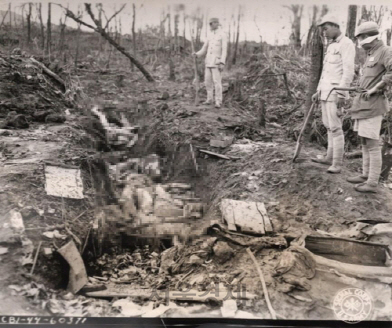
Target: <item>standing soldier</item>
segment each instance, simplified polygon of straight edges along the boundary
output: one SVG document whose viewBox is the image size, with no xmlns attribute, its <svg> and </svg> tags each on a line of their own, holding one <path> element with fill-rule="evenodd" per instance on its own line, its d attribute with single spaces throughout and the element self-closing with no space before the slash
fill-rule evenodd
<svg viewBox="0 0 392 328">
<path fill-rule="evenodd" d="M 353 42 L 340 31 L 339 22 L 335 17 L 326 14 L 320 24 L 324 34 L 328 38 L 329 43 L 324 60 L 322 73 L 317 91 L 312 97 L 312 101 L 321 101 L 322 119 L 324 125 L 327 129 L 328 139 L 328 143 L 327 154 L 321 159 L 312 157 L 312 161 L 330 166 L 327 171 L 330 173 L 340 173 L 343 159 L 344 147 L 344 136 L 342 128 L 342 109 L 345 105 L 348 96 L 348 92 L 334 91 L 328 98 L 328 95 L 333 87 L 349 87 L 354 77 L 355 49 Z"/>
<path fill-rule="evenodd" d="M 215 107 L 220 108 L 222 104 L 222 90 L 221 73 L 225 64 L 227 52 L 227 37 L 224 31 L 220 27 L 218 18 L 211 18 L 209 23 L 211 31 L 209 38 L 204 44 L 201 50 L 192 55 L 199 57 L 206 55 L 205 64 L 205 83 L 207 91 L 207 100 L 203 103 L 206 105 L 212 104 L 213 100 L 213 92 L 215 87 Z"/>
<path fill-rule="evenodd" d="M 355 35 L 359 41 L 359 46 L 366 50 L 367 54 L 361 78 L 359 82 L 359 88 L 367 91 L 357 94 L 350 110 L 351 116 L 354 120 L 354 130 L 357 131 L 361 140 L 363 159 L 363 168 L 362 175 L 348 178 L 347 182 L 356 183 L 355 189 L 360 192 L 367 192 L 376 193 L 382 165 L 382 158 L 380 142 L 379 143 L 381 126 L 383 115 L 389 111 L 387 96 L 385 94 L 385 87 L 392 84 L 392 48 L 386 46 L 380 39 L 378 25 L 374 22 L 363 22 L 357 29 Z"/>
</svg>

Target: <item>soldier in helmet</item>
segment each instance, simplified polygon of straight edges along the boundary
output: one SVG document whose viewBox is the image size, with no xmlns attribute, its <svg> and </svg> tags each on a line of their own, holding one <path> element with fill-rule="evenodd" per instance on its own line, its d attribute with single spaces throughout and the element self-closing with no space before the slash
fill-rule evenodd
<svg viewBox="0 0 392 328">
<path fill-rule="evenodd" d="M 361 77 L 359 83 L 360 88 L 367 91 L 357 94 L 350 110 L 351 118 L 354 119 L 354 130 L 358 132 L 362 146 L 363 169 L 361 175 L 348 178 L 347 181 L 356 184 L 354 189 L 360 192 L 376 193 L 382 165 L 382 158 L 380 142 L 380 133 L 383 116 L 389 109 L 388 100 L 385 94 L 385 87 L 392 85 L 392 48 L 384 45 L 380 38 L 378 25 L 374 22 L 365 22 L 358 26 L 355 35 L 358 41 L 358 45 L 364 49 L 367 54 Z"/>
<path fill-rule="evenodd" d="M 344 147 L 344 136 L 342 128 L 342 111 L 349 94 L 341 91 L 334 91 L 328 98 L 328 95 L 333 87 L 349 87 L 354 77 L 355 47 L 353 42 L 341 32 L 337 18 L 326 14 L 319 25 L 322 29 L 324 34 L 328 39 L 329 43 L 324 59 L 322 74 L 318 85 L 317 92 L 313 95 L 312 100 L 321 102 L 322 118 L 323 124 L 327 128 L 328 140 L 327 154 L 322 158 L 312 158 L 312 161 L 322 164 L 329 165 L 327 172 L 332 173 L 340 173 L 343 159 Z"/>
</svg>

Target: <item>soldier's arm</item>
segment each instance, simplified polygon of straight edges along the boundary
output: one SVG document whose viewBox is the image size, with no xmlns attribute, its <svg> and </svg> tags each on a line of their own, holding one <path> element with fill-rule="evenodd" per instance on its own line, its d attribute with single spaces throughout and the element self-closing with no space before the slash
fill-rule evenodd
<svg viewBox="0 0 392 328">
<path fill-rule="evenodd" d="M 225 32 L 222 32 L 222 49 L 221 60 L 220 58 L 221 63 L 225 64 L 226 60 L 227 52 L 227 47 L 228 41 L 227 36 Z"/>
<path fill-rule="evenodd" d="M 206 55 L 208 47 L 208 45 L 209 41 L 207 39 L 203 46 L 201 50 L 197 52 L 196 51 L 196 56 L 199 57 Z"/>
</svg>

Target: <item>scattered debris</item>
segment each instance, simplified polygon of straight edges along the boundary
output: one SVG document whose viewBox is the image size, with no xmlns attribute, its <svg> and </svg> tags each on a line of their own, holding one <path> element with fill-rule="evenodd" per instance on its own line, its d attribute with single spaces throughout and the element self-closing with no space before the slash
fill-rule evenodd
<svg viewBox="0 0 392 328">
<path fill-rule="evenodd" d="M 42 241 L 40 241 L 39 245 L 38 245 L 35 257 L 33 263 L 30 273 L 30 276 L 32 276 L 34 272 L 34 271 L 37 261 L 40 251 L 42 245 Z"/>
<path fill-rule="evenodd" d="M 67 168 L 55 166 L 45 165 L 45 179 L 46 177 L 45 188 L 46 192 L 48 195 L 67 198 L 80 199 L 84 199 L 83 190 L 83 186 L 80 169 L 76 168 Z"/>
<path fill-rule="evenodd" d="M 222 316 L 225 317 L 235 317 L 235 315 L 238 309 L 236 300 L 229 300 L 231 299 L 223 301 L 223 303 L 221 309 Z"/>
<path fill-rule="evenodd" d="M 210 155 L 215 156 L 219 158 L 228 160 L 232 160 L 233 158 L 228 156 L 213 152 L 201 149 L 199 149 L 200 152 Z"/>
<path fill-rule="evenodd" d="M 88 283 L 88 279 L 84 263 L 79 252 L 76 247 L 75 243 L 72 240 L 65 245 L 61 248 L 57 250 L 64 258 L 70 266 L 68 289 L 71 293 L 76 293 Z"/>
<path fill-rule="evenodd" d="M 46 238 L 53 239 L 53 238 L 66 239 L 67 236 L 66 235 L 62 235 L 58 230 L 53 230 L 55 231 L 48 231 L 43 233 L 42 235 L 46 237 Z"/>
<path fill-rule="evenodd" d="M 263 234 L 274 231 L 273 230 L 271 223 L 265 208 L 264 203 L 248 202 L 229 199 L 222 199 L 220 207 L 223 219 L 227 224 L 229 230 L 234 231 L 240 230 L 239 231 L 259 234 Z"/>
</svg>

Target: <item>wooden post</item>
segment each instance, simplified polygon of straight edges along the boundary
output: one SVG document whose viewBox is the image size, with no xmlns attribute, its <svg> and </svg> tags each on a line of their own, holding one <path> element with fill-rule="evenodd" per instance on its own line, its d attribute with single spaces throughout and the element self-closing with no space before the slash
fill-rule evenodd
<svg viewBox="0 0 392 328">
<path fill-rule="evenodd" d="M 259 125 L 263 128 L 265 128 L 266 124 L 266 104 L 264 99 L 260 98 L 259 99 Z"/>
</svg>

